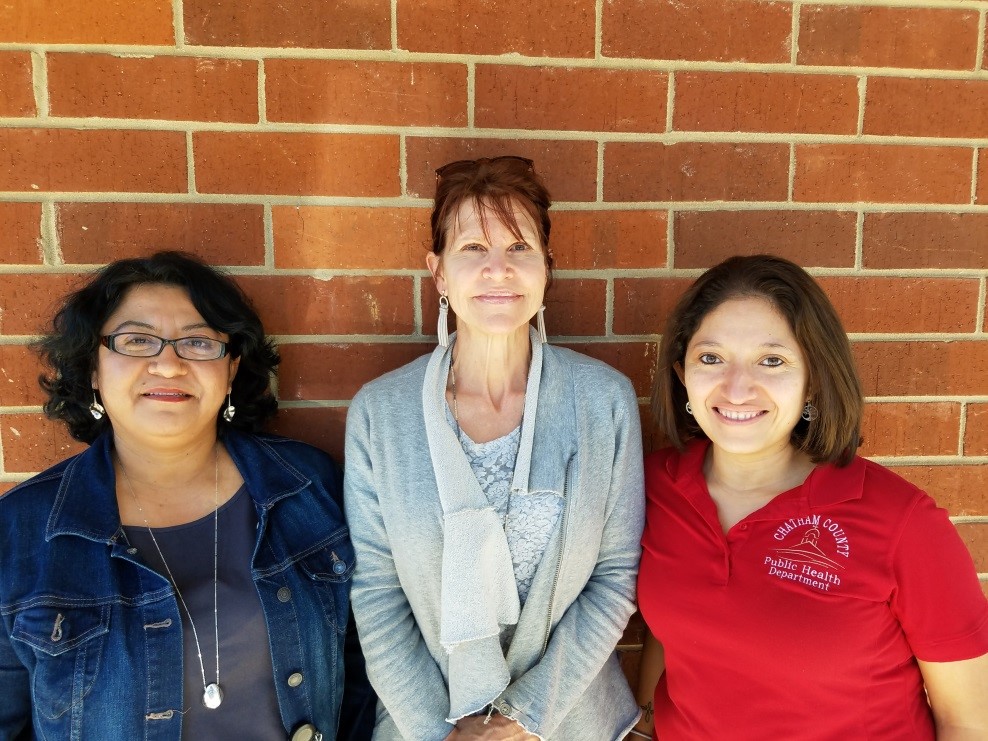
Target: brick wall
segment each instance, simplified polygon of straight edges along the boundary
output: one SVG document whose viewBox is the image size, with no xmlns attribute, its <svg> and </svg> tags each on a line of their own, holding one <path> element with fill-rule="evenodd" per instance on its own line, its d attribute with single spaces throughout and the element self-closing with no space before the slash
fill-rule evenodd
<svg viewBox="0 0 988 741">
<path fill-rule="evenodd" d="M 953 515 L 988 588 L 988 78 L 985 0 L 890 0 L 849 5 L 781 0 L 491 0 L 466 4 L 449 0 L 16 0 L 0 5 L 0 485 L 3 489 L 80 448 L 39 414 L 38 369 L 26 346 L 50 315 L 52 302 L 96 264 L 160 247 L 192 250 L 239 276 L 283 349 L 278 429 L 340 453 L 346 404 L 360 384 L 432 348 L 437 300 L 423 265 L 434 167 L 452 159 L 511 152 L 534 158 L 554 194 L 554 244 L 559 270 L 546 313 L 551 335 L 627 372 L 646 401 L 661 324 L 680 291 L 704 268 L 735 252 L 773 251 L 809 267 L 837 303 L 852 339 L 868 398 L 864 452 L 929 490 Z"/>
</svg>

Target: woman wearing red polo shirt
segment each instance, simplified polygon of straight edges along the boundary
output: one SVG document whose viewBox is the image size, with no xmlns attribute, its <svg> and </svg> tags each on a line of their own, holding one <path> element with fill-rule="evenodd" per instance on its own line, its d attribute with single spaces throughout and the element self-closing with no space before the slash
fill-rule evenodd
<svg viewBox="0 0 988 741">
<path fill-rule="evenodd" d="M 644 649 L 639 694 L 646 715 L 633 734 L 662 739 L 988 739 L 988 606 L 969 555 L 948 518 L 929 496 L 883 467 L 857 456 L 863 399 L 847 339 L 830 301 L 807 273 L 789 261 L 767 256 L 733 257 L 703 274 L 678 303 L 662 340 L 654 398 L 655 418 L 676 447 L 653 454 L 646 461 L 647 518 L 638 588 L 640 608 L 651 633 Z"/>
</svg>

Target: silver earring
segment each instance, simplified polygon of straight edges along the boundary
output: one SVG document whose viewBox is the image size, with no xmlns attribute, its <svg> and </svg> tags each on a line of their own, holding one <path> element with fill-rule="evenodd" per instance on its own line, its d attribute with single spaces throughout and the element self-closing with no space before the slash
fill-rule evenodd
<svg viewBox="0 0 988 741">
<path fill-rule="evenodd" d="M 97 399 L 95 390 L 93 393 L 93 401 L 89 406 L 89 412 L 95 420 L 100 420 L 105 414 L 105 408 L 101 405 Z"/>
<path fill-rule="evenodd" d="M 545 309 L 546 308 L 543 304 L 539 309 L 536 315 L 536 326 L 542 343 L 547 344 L 547 335 L 544 317 Z"/>
<path fill-rule="evenodd" d="M 690 402 L 688 400 L 685 406 L 685 409 L 688 414 L 692 416 L 693 414 L 693 409 Z"/>
<path fill-rule="evenodd" d="M 228 398 L 227 405 L 222 414 L 223 419 L 227 422 L 231 422 L 234 417 L 236 412 L 236 408 L 232 405 L 231 400 L 231 395 L 232 394 L 228 393 Z"/>
<path fill-rule="evenodd" d="M 802 411 L 801 418 L 806 421 L 811 422 L 819 417 L 819 412 L 817 408 L 809 402 L 807 400 Z"/>
<path fill-rule="evenodd" d="M 439 305 L 439 311 L 437 328 L 438 340 L 439 345 L 443 347 L 449 347 L 448 316 L 449 302 L 445 292 L 440 294 Z"/>
</svg>

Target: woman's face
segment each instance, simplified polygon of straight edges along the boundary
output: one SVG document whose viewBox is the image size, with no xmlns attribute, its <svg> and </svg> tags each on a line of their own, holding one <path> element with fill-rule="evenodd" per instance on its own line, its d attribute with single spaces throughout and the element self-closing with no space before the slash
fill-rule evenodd
<svg viewBox="0 0 988 741">
<path fill-rule="evenodd" d="M 749 297 L 728 300 L 707 314 L 688 344 L 682 367 L 677 369 L 686 388 L 696 421 L 715 446 L 724 452 L 741 455 L 761 455 L 779 451 L 789 445 L 791 432 L 798 422 L 807 397 L 808 373 L 803 353 L 786 319 L 764 298 Z"/>
<path fill-rule="evenodd" d="M 93 388 L 98 390 L 116 437 L 147 441 L 179 441 L 215 436 L 217 414 L 231 386 L 239 361 L 228 356 L 204 362 L 179 358 L 173 346 L 167 344 L 157 357 L 143 358 L 118 354 L 101 345 L 98 352 L 97 367 L 93 375 Z M 167 284 L 141 284 L 130 289 L 102 327 L 101 335 L 125 332 L 141 332 L 169 339 L 193 336 L 228 341 L 228 336 L 209 327 L 193 305 L 185 289 Z"/>
<path fill-rule="evenodd" d="M 542 304 L 547 278 L 546 257 L 535 222 L 520 206 L 513 210 L 522 236 L 519 240 L 490 210 L 486 212 L 487 235 L 476 202 L 468 201 L 460 206 L 450 224 L 444 251 L 439 256 L 429 252 L 427 263 L 440 292 L 446 292 L 452 309 L 456 313 L 458 330 L 492 335 L 512 333 L 527 325 Z"/>
</svg>

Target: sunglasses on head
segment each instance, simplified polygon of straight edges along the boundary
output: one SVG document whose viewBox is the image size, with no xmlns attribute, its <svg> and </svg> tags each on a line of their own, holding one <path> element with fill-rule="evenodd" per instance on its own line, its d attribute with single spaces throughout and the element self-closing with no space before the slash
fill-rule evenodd
<svg viewBox="0 0 988 741">
<path fill-rule="evenodd" d="M 534 168 L 533 160 L 519 156 L 507 155 L 490 158 L 481 158 L 470 160 L 459 160 L 444 165 L 436 169 L 437 184 L 443 178 L 459 173 L 472 171 L 484 166 L 504 166 L 515 167 L 523 172 Z"/>
</svg>

